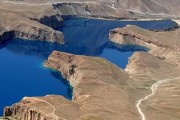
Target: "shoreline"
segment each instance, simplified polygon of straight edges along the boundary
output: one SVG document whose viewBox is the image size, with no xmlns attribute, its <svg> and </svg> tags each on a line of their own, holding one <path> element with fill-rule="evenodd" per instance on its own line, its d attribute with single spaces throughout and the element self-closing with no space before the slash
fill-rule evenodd
<svg viewBox="0 0 180 120">
<path fill-rule="evenodd" d="M 167 20 L 171 20 L 175 22 L 179 25 L 180 25 L 180 19 L 166 18 L 161 18 L 153 19 L 149 18 L 145 19 L 147 18 L 142 19 L 134 18 L 121 18 L 109 16 L 87 16 L 73 15 L 62 15 L 62 19 L 63 17 L 76 18 L 80 18 L 95 19 L 100 20 L 115 21 L 133 21 L 131 22 L 138 21 L 148 21 L 146 22 L 155 21 L 160 21 Z"/>
</svg>

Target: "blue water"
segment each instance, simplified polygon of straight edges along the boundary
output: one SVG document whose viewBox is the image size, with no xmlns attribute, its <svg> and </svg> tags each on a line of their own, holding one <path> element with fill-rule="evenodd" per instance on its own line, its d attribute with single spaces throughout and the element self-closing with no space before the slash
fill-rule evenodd
<svg viewBox="0 0 180 120">
<path fill-rule="evenodd" d="M 42 66 L 43 63 L 47 58 L 53 50 L 57 50 L 70 53 L 82 55 L 95 56 L 99 56 L 109 60 L 118 66 L 124 69 L 128 62 L 128 58 L 136 51 L 141 51 L 148 50 L 143 47 L 139 46 L 124 46 L 124 45 L 117 47 L 113 46 L 109 41 L 108 36 L 109 30 L 118 27 L 122 27 L 128 24 L 133 24 L 138 25 L 144 28 L 151 28 L 155 26 L 158 28 L 167 27 L 174 22 L 170 21 L 152 22 L 130 22 L 110 21 L 90 19 L 74 19 L 67 19 L 62 23 L 63 25 L 59 30 L 63 32 L 65 36 L 65 44 L 63 45 L 58 44 L 54 43 L 35 41 L 22 40 L 18 39 L 13 39 L 1 45 L 0 46 L 0 109 L 0 115 L 2 115 L 2 111 L 4 106 L 11 105 L 21 100 L 25 96 L 42 96 L 50 94 L 64 95 L 67 99 L 71 99 L 71 94 L 72 92 L 68 82 L 61 77 L 57 71 L 50 70 Z"/>
</svg>

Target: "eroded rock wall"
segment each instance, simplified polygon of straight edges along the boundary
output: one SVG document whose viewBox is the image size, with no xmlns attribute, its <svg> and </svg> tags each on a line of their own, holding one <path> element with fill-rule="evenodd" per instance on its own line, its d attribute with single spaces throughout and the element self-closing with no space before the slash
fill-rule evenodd
<svg viewBox="0 0 180 120">
<path fill-rule="evenodd" d="M 0 21 L 0 25 L 6 30 L 5 32 L 9 31 L 13 31 L 14 33 L 14 37 L 31 40 L 40 40 L 53 42 L 64 43 L 64 38 L 62 32 L 55 30 L 57 28 L 61 25 L 62 18 L 59 15 L 52 7 L 51 5 L 43 6 L 26 6 L 13 4 L 3 3 L 4 4 L 0 4 L 1 11 L 0 15 L 1 15 Z M 13 8 L 13 12 L 12 10 Z"/>
<path fill-rule="evenodd" d="M 176 29 L 173 31 L 165 31 L 159 32 L 151 31 L 140 28 L 136 26 L 127 26 L 123 28 L 118 28 L 111 31 L 110 34 L 110 38 L 113 43 L 118 47 L 118 44 L 132 44 L 141 45 L 146 47 L 150 49 L 150 51 L 149 52 L 155 56 L 177 67 L 179 67 L 180 63 L 179 64 L 180 57 L 179 50 L 180 44 L 179 37 L 180 29 Z"/>
</svg>

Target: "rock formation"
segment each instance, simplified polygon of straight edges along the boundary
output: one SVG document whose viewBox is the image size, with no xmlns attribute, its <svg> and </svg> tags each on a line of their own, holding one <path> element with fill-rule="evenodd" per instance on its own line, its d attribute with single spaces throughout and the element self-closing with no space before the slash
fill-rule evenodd
<svg viewBox="0 0 180 120">
<path fill-rule="evenodd" d="M 179 60 L 180 56 L 179 51 L 180 44 L 179 37 L 180 29 L 175 29 L 177 30 L 166 32 L 168 31 L 156 32 L 147 30 L 134 26 L 127 26 L 124 28 L 119 28 L 115 29 L 110 32 L 110 38 L 113 43 L 118 46 L 118 44 L 135 44 L 144 46 L 150 49 L 150 53 L 159 58 L 164 60 L 169 63 L 175 66 L 179 66 Z"/>
<path fill-rule="evenodd" d="M 60 0 L 56 0 L 50 4 L 47 0 L 41 0 L 37 1 L 33 0 L 32 1 L 26 0 L 19 1 L 1 1 L 0 7 L 1 11 L 0 25 L 4 27 L 7 31 L 11 31 L 15 32 L 14 37 L 33 40 L 43 40 L 61 43 L 63 43 L 63 36 L 61 32 L 54 30 L 61 26 L 61 21 L 64 20 L 60 17 L 66 15 L 74 16 L 93 17 L 99 18 L 124 19 L 136 19 L 147 18 L 151 19 L 164 18 L 176 18 L 179 16 L 173 11 L 180 11 L 177 7 L 171 7 L 173 6 L 177 6 L 180 2 L 172 0 L 172 2 L 164 1 L 160 0 L 156 2 L 152 1 L 153 0 L 148 1 L 142 0 L 134 0 L 133 2 L 128 0 L 114 1 L 110 0 L 100 1 L 94 0 L 90 1 L 88 0 L 84 1 L 78 0 L 74 1 L 68 0 L 69 1 Z M 159 5 L 164 4 L 164 7 Z"/>
<path fill-rule="evenodd" d="M 45 66 L 55 69 L 61 72 L 66 79 L 68 79 L 73 88 L 73 97 L 72 101 L 66 100 L 62 97 L 58 96 L 48 96 L 36 98 L 37 97 L 28 98 L 24 98 L 21 102 L 16 104 L 11 107 L 5 107 L 4 117 L 12 116 L 10 117 L 20 117 L 22 120 L 24 116 L 31 115 L 35 116 L 42 115 L 43 118 L 44 115 L 54 117 L 61 118 L 69 120 L 79 120 L 92 119 L 96 120 L 100 119 L 107 120 L 113 119 L 114 120 L 124 119 L 129 120 L 138 120 L 139 118 L 135 105 L 135 101 L 133 93 L 134 89 L 131 83 L 132 81 L 125 72 L 114 65 L 105 60 L 101 58 L 92 57 L 80 56 L 54 51 L 49 57 L 47 62 L 45 62 Z M 34 110 L 34 114 L 30 114 L 32 108 Z"/>
<path fill-rule="evenodd" d="M 54 28 L 56 28 L 60 26 L 60 22 L 62 21 L 61 17 L 57 14 L 51 6 L 52 5 L 46 6 L 26 6 L 10 4 L 2 3 L 0 5 L 1 12 L 0 14 L 1 16 L 0 21 L 0 25 L 7 31 L 11 31 L 15 34 L 11 37 L 21 38 L 31 40 L 44 40 L 54 42 L 62 43 L 64 42 L 64 38 L 62 33 L 59 31 L 54 30 Z"/>
<path fill-rule="evenodd" d="M 0 27 L 0 43 L 1 43 L 7 40 L 12 38 L 14 34 L 14 32 L 12 31 L 7 31 L 6 29 L 1 26 Z"/>
</svg>

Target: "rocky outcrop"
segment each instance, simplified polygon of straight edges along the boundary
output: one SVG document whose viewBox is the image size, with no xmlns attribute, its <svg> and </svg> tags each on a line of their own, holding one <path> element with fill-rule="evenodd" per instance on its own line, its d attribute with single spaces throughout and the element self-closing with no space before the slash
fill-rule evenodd
<svg viewBox="0 0 180 120">
<path fill-rule="evenodd" d="M 55 42 L 60 43 L 64 43 L 64 39 L 63 34 L 59 31 L 58 31 L 53 28 L 57 28 L 61 25 L 60 23 L 62 20 L 60 16 L 57 13 L 52 7 L 51 5 L 43 6 L 33 6 L 13 5 L 6 3 L 2 3 L 4 4 L 0 4 L 1 11 L 0 15 L 1 15 L 0 21 L 0 25 L 6 30 L 5 32 L 9 31 L 13 31 L 14 33 L 14 37 L 31 40 L 37 40 Z M 13 9 L 15 11 L 10 11 Z M 7 15 L 8 13 L 8 17 Z"/>
<path fill-rule="evenodd" d="M 27 108 L 23 105 L 24 104 L 26 104 L 27 105 L 29 101 L 27 100 L 23 100 L 22 102 L 24 103 L 22 104 L 16 104 L 12 107 L 9 107 L 5 108 L 4 114 L 9 117 L 4 117 L 4 119 L 9 119 L 24 120 L 54 120 L 53 116 L 49 116 L 44 113 L 42 113 L 39 111 L 37 111 L 31 108 Z M 16 115 L 16 117 L 12 118 L 8 116 L 13 116 Z"/>
<path fill-rule="evenodd" d="M 0 43 L 1 43 L 7 40 L 7 39 L 11 39 L 14 35 L 13 31 L 8 31 L 3 27 L 0 25 Z"/>
<path fill-rule="evenodd" d="M 43 40 L 56 42 L 61 43 L 63 43 L 64 38 L 61 32 L 54 30 L 57 28 L 61 26 L 62 17 L 60 16 L 69 16 L 67 15 L 73 16 L 94 17 L 98 18 L 119 19 L 130 19 L 149 18 L 153 19 L 157 18 L 161 18 L 165 16 L 167 17 L 171 17 L 172 11 L 171 12 L 167 12 L 167 9 L 162 8 L 159 12 L 154 15 L 153 12 L 154 7 L 142 7 L 146 6 L 147 2 L 143 1 L 139 1 L 139 2 L 136 1 L 131 3 L 131 2 L 128 3 L 130 8 L 133 5 L 140 4 L 144 11 L 144 8 L 151 14 L 144 14 L 140 12 L 136 9 L 128 8 L 127 2 L 126 0 L 120 4 L 119 1 L 95 1 L 97 0 L 91 1 L 86 1 L 66 2 L 62 1 L 58 3 L 46 4 L 47 1 L 34 1 L 28 1 L 24 0 L 24 2 L 30 2 L 30 5 L 26 4 L 23 7 L 23 4 L 15 3 L 2 2 L 2 4 L 0 4 L 1 12 L 0 25 L 2 26 L 9 31 L 14 31 L 15 33 L 15 37 L 23 38 L 33 40 Z M 155 4 L 155 8 L 158 8 L 159 6 L 153 2 L 152 5 Z M 168 13 L 167 15 L 163 15 L 162 17 L 161 12 L 166 13 Z M 38 4 L 42 3 L 47 5 L 35 5 Z M 133 9 L 131 10 L 126 10 L 128 9 Z M 152 2 L 151 0 L 150 3 Z M 11 10 L 13 9 L 14 11 Z"/>
<path fill-rule="evenodd" d="M 61 72 L 66 79 L 68 79 L 73 88 L 73 97 L 72 101 L 69 101 L 60 96 L 55 96 L 35 97 L 25 98 L 20 102 L 10 107 L 6 107 L 4 111 L 4 117 L 11 117 L 13 118 L 17 116 L 22 117 L 25 113 L 24 111 L 28 111 L 30 109 L 34 109 L 36 114 L 41 113 L 54 117 L 53 119 L 59 118 L 60 119 L 75 120 L 79 120 L 92 119 L 97 120 L 101 119 L 106 120 L 117 120 L 121 119 L 132 120 L 139 120 L 139 116 L 137 111 L 135 105 L 134 93 L 135 91 L 131 83 L 132 81 L 125 72 L 114 65 L 105 60 L 101 58 L 81 56 L 75 55 L 55 51 L 49 56 L 48 61 L 45 62 L 45 66 L 55 69 Z M 20 113 L 14 110 L 18 105 L 18 109 L 25 109 Z M 23 102 L 27 100 L 29 102 Z"/>
<path fill-rule="evenodd" d="M 16 28 L 15 32 L 14 33 L 14 34 L 16 38 L 20 38 L 30 40 L 36 40 L 47 41 L 60 43 L 64 43 L 64 38 L 63 34 L 59 31 L 56 31 L 52 29 L 45 27 L 45 29 L 40 27 L 30 26 L 26 26 L 26 29 L 22 28 L 24 26 Z"/>
<path fill-rule="evenodd" d="M 54 29 L 56 29 L 60 27 L 61 27 L 61 23 L 63 20 L 59 14 L 55 14 L 55 15 L 46 16 L 45 14 L 45 16 L 41 16 L 37 18 L 29 18 L 32 20 L 40 22 L 40 23 L 48 26 Z"/>
<path fill-rule="evenodd" d="M 14 32 L 12 31 L 8 31 L 0 33 L 0 43 L 1 43 L 12 38 L 13 38 L 14 34 Z"/>
<path fill-rule="evenodd" d="M 71 2 L 73 3 L 67 2 L 68 3 L 64 2 L 64 3 L 53 4 L 53 8 L 57 11 L 59 15 L 68 16 L 88 17 L 97 18 L 114 19 L 128 19 L 145 18 L 149 18 L 145 15 L 144 14 L 143 18 L 141 14 L 132 12 L 126 10 L 120 9 L 116 9 L 112 8 L 111 3 L 110 3 L 106 1 L 102 2 L 95 1 L 97 2 L 92 1 L 90 2 Z M 153 18 L 159 18 L 159 16 L 157 16 L 149 15 Z"/>
<path fill-rule="evenodd" d="M 118 28 L 111 31 L 110 32 L 110 38 L 113 43 L 117 46 L 119 45 L 117 44 L 132 44 L 141 45 L 146 47 L 150 49 L 150 53 L 159 58 L 164 60 L 169 63 L 175 66 L 179 66 L 180 65 L 179 62 L 180 58 L 179 51 L 180 44 L 179 37 L 180 29 L 177 29 L 173 31 L 165 32 L 167 31 L 157 32 L 147 30 L 134 26 L 127 26 L 124 28 Z"/>
</svg>

